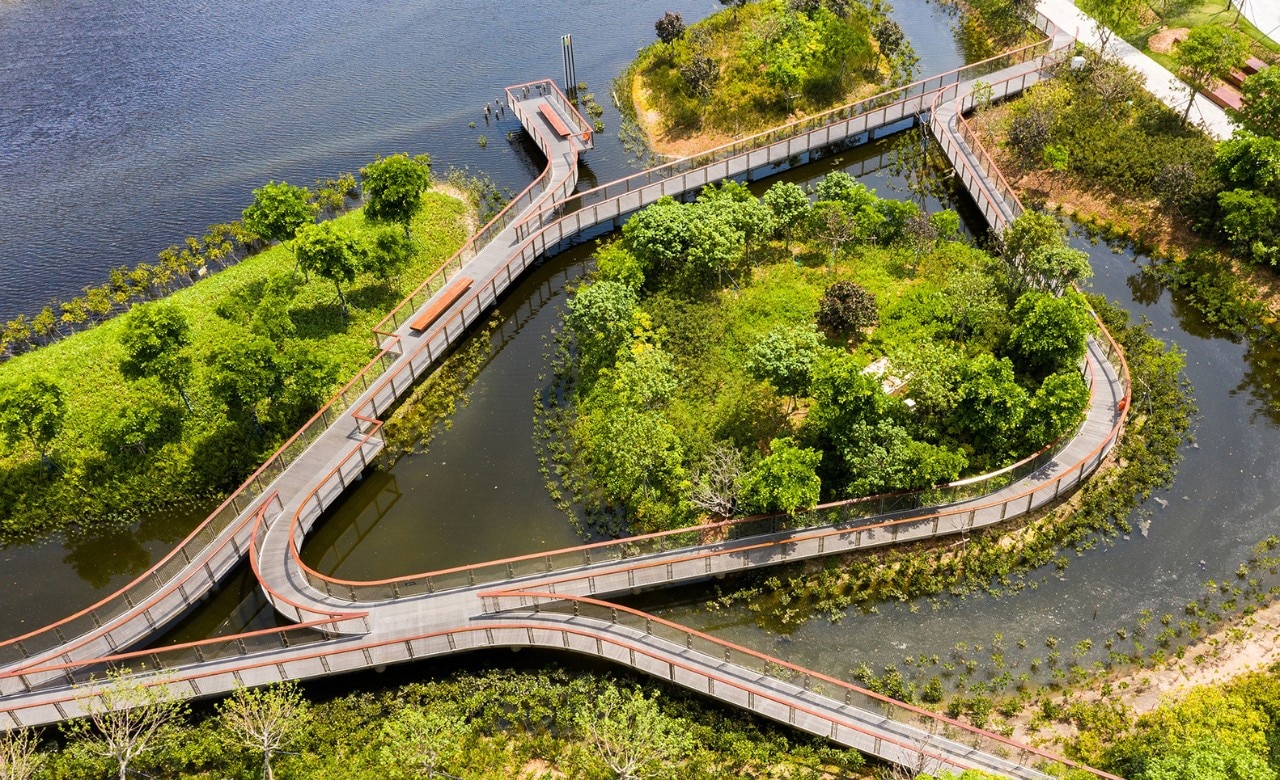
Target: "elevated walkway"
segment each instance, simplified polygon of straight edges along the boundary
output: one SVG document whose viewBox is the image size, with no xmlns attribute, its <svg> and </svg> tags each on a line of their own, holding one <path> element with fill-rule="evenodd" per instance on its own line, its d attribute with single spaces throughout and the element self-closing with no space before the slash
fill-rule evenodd
<svg viewBox="0 0 1280 780">
<path fill-rule="evenodd" d="M 234 527 L 273 606 L 299 625 L 151 651 L 118 652 L 159 624 L 151 606 L 106 629 L 0 671 L 0 727 L 53 722 L 82 714 L 106 669 L 145 669 L 140 679 L 186 697 L 219 695 L 240 686 L 327 675 L 482 647 L 536 645 L 591 652 L 706 691 L 770 716 L 909 766 L 922 756 L 956 768 L 981 768 L 1018 777 L 1042 777 L 1026 763 L 1063 764 L 1062 759 L 980 732 L 929 713 L 914 713 L 924 726 L 913 731 L 898 717 L 855 715 L 779 682 L 766 665 L 764 675 L 735 668 L 728 657 L 711 675 L 706 661 L 602 623 L 534 615 L 515 620 L 502 614 L 502 599 L 531 597 L 589 603 L 591 598 L 827 554 L 961 533 L 1037 509 L 1075 488 L 1102 463 L 1121 434 L 1129 391 L 1122 357 L 1107 338 L 1091 342 L 1085 367 L 1092 389 L 1089 414 L 1079 430 L 1060 446 L 976 484 L 959 483 L 934 493 L 879 498 L 878 503 L 839 503 L 802 519 L 756 518 L 373 583 L 342 582 L 309 571 L 298 557 L 298 547 L 322 511 L 358 478 L 381 447 L 379 418 L 540 257 L 597 230 L 615 226 L 628 214 L 667 194 L 686 193 L 723 178 L 761 178 L 837 144 L 853 141 L 925 115 L 942 96 L 979 77 L 999 80 L 1050 48 L 1045 42 L 930 79 L 573 196 L 578 153 L 591 143 L 590 131 L 553 86 L 507 88 L 509 104 L 549 159 L 544 173 L 375 330 L 381 354 L 231 500 L 247 502 Z M 459 275 L 473 280 L 466 293 L 426 322 L 421 318 Z M 191 603 L 190 580 L 154 577 L 166 597 L 181 594 L 176 607 Z M 936 741 L 938 728 L 967 732 L 982 749 Z M 989 176 L 972 180 L 990 188 Z"/>
</svg>

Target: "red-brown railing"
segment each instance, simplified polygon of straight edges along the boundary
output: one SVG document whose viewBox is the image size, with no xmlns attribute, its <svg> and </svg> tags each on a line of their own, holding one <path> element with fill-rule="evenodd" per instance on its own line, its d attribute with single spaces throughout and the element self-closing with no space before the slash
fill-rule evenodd
<svg viewBox="0 0 1280 780">
<path fill-rule="evenodd" d="M 488 613 L 495 614 L 529 610 L 536 614 L 549 611 L 558 615 L 578 617 L 628 629 L 705 656 L 710 663 L 725 662 L 797 687 L 801 689 L 917 729 L 927 735 L 934 733 L 934 727 L 941 725 L 948 739 L 962 742 L 991 756 L 1017 755 L 1016 765 L 1031 766 L 1037 761 L 1054 768 L 1079 770 L 1107 780 L 1122 780 L 1116 776 L 1082 765 L 1059 755 L 891 698 L 856 685 L 692 629 L 639 610 L 587 597 L 518 590 L 499 590 L 479 594 Z M 675 654 L 669 651 L 662 654 L 665 659 Z"/>
</svg>

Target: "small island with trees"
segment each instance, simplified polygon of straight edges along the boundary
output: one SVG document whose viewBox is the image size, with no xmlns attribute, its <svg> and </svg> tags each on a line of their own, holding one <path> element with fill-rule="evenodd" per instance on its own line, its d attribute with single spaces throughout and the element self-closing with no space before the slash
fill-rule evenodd
<svg viewBox="0 0 1280 780">
<path fill-rule="evenodd" d="M 651 149 L 663 155 L 688 156 L 746 134 L 773 127 L 797 117 L 816 113 L 880 91 L 886 83 L 905 81 L 914 71 L 916 58 L 899 25 L 876 4 L 869 5 L 849 0 L 721 0 L 728 8 L 688 27 L 679 13 L 668 12 L 654 25 L 659 40 L 645 48 L 614 84 L 623 112 L 633 116 Z"/>
<path fill-rule="evenodd" d="M 568 406 L 555 417 L 561 434 L 558 456 L 576 495 L 605 519 L 607 531 L 647 532 L 741 515 L 803 511 L 819 503 L 933 486 L 1005 466 L 1053 442 L 1075 426 L 1090 397 L 1079 366 L 1094 322 L 1088 306 L 1070 284 L 1090 273 L 1085 255 L 1064 245 L 1065 233 L 1053 218 L 1029 212 L 1005 233 L 1003 261 L 965 242 L 954 211 L 925 215 L 913 204 L 881 198 L 844 172 L 833 172 L 810 193 L 790 182 L 775 183 L 759 198 L 734 181 L 707 187 L 693 204 L 663 199 L 630 218 L 620 238 L 597 251 L 595 276 L 568 302 L 566 346 L 559 369 Z"/>
</svg>

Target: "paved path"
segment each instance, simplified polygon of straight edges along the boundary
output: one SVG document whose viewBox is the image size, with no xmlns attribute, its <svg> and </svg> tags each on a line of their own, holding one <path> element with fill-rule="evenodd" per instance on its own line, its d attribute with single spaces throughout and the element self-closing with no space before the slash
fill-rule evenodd
<svg viewBox="0 0 1280 780">
<path fill-rule="evenodd" d="M 1280 3 L 1275 0 L 1230 0 L 1231 4 L 1242 12 L 1245 17 L 1266 36 L 1275 42 L 1280 43 Z"/>
<path fill-rule="evenodd" d="M 1108 52 L 1138 72 L 1144 79 L 1147 90 L 1180 115 L 1186 110 L 1189 93 L 1188 87 L 1160 64 L 1114 34 L 1109 43 Z M 1095 50 L 1100 50 L 1100 39 L 1096 31 L 1096 22 L 1077 8 L 1070 0 L 1040 0 L 1037 6 L 1038 11 L 1063 30 L 1072 32 L 1078 40 Z M 1189 120 L 1202 126 L 1209 135 L 1220 141 L 1232 136 L 1234 125 L 1223 110 L 1202 95 L 1196 94 Z M 1273 8 L 1280 8 L 1280 3 L 1275 0 L 1265 0 Z M 1260 0 L 1246 0 L 1261 6 Z"/>
</svg>

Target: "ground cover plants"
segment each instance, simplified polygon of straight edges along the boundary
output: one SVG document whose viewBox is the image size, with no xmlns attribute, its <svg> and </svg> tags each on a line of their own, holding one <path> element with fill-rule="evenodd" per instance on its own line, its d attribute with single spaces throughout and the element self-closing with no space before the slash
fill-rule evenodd
<svg viewBox="0 0 1280 780">
<path fill-rule="evenodd" d="M 226 493 L 251 471 L 375 352 L 371 329 L 392 306 L 451 255 L 474 226 L 471 204 L 436 190 L 420 194 L 426 183 L 426 160 L 397 156 L 385 161 L 403 161 L 420 172 L 411 188 L 380 201 L 380 222 L 358 209 L 324 222 L 313 223 L 317 210 L 302 189 L 274 183 L 263 187 L 247 217 L 262 234 L 284 240 L 199 283 L 61 341 L 0 363 L 0 428 L 7 446 L 0 458 L 0 533 L 6 541 L 35 538 L 57 530 L 84 530 L 131 521 L 147 510 Z M 28 405 L 43 410 L 36 427 Z"/>
<path fill-rule="evenodd" d="M 1089 270 L 1079 254 L 1063 247 L 1064 232 L 1052 218 L 1030 215 L 1010 231 L 1008 245 L 1022 272 L 957 239 L 958 219 L 952 211 L 923 216 L 914 204 L 881 199 L 841 171 L 825 177 L 810 198 L 797 184 L 777 183 L 760 199 L 733 182 L 709 187 L 690 205 L 665 198 L 627 221 L 620 240 L 600 247 L 594 279 L 578 289 L 569 306 L 554 395 L 555 465 L 565 484 L 610 533 L 680 527 L 702 519 L 802 510 L 824 501 L 931 486 L 1005 465 L 1049 443 L 1074 427 L 1089 398 L 1077 365 L 1093 322 L 1083 298 L 1063 286 Z"/>
<path fill-rule="evenodd" d="M 710 147 L 730 137 L 779 125 L 791 117 L 815 113 L 874 91 L 889 78 L 904 78 L 914 71 L 915 58 L 898 25 L 888 18 L 882 3 L 868 5 L 850 0 L 764 0 L 738 4 L 687 27 L 678 14 L 667 14 L 656 25 L 659 41 L 645 48 L 614 85 L 624 112 L 633 114 L 659 153 L 687 154 Z"/>
</svg>

